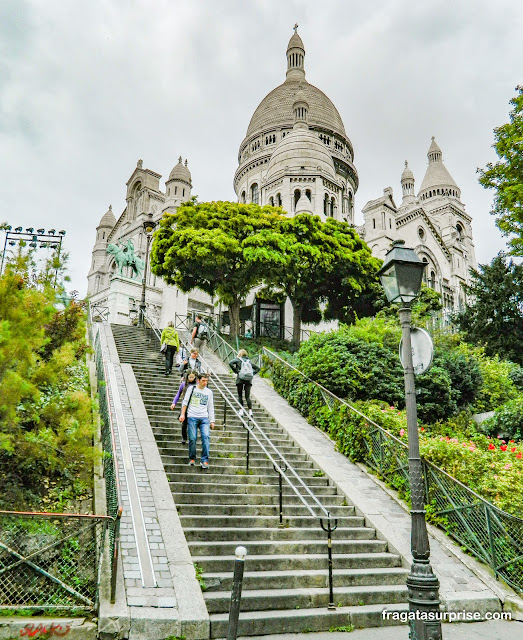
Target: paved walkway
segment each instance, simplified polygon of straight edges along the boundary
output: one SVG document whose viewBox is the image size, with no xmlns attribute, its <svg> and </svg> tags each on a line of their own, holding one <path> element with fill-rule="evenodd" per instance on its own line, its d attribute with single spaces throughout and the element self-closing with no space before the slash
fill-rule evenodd
<svg viewBox="0 0 523 640">
<path fill-rule="evenodd" d="M 384 487 L 360 465 L 354 464 L 343 455 L 336 451 L 333 441 L 324 433 L 311 425 L 276 392 L 267 380 L 256 376 L 253 382 L 253 396 L 326 473 L 356 508 L 357 512 L 365 517 L 367 525 L 375 528 L 379 539 L 388 540 L 391 551 L 399 553 L 404 560 L 404 566 L 409 567 L 412 561 L 410 550 L 410 540 L 411 524 L 410 515 L 391 491 Z M 512 590 L 495 580 L 488 568 L 462 552 L 459 546 L 438 529 L 429 525 L 429 531 L 432 567 L 440 581 L 440 598 L 445 609 L 449 611 L 477 611 L 481 614 L 499 612 L 502 608 L 520 610 L 513 613 L 513 618 L 523 619 L 523 603 Z M 221 373 L 227 372 L 227 368 L 207 348 L 204 356 L 214 371 Z M 518 631 L 523 638 L 523 625 Z M 361 637 L 376 637 L 371 635 Z"/>
<path fill-rule="evenodd" d="M 443 640 L 521 640 L 523 636 L 523 623 L 515 621 L 487 621 L 489 622 L 443 624 Z M 390 627 L 371 628 L 349 632 L 323 632 L 319 633 L 270 635 L 257 637 L 264 640 L 399 640 L 408 640 L 409 630 L 407 626 Z M 246 638 L 240 640 L 253 640 Z"/>
</svg>

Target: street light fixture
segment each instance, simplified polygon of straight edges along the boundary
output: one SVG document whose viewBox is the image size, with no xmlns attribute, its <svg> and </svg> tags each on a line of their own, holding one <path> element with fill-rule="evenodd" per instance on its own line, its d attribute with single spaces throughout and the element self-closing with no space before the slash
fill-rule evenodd
<svg viewBox="0 0 523 640">
<path fill-rule="evenodd" d="M 148 265 L 149 249 L 152 235 L 157 224 L 153 219 L 152 213 L 148 213 L 148 219 L 143 224 L 143 228 L 146 235 L 146 250 L 145 263 L 142 282 L 142 290 L 140 306 L 140 310 L 138 324 L 139 327 L 144 327 L 145 323 L 145 318 L 146 304 L 145 300 L 146 294 L 146 278 Z"/>
<path fill-rule="evenodd" d="M 418 435 L 416 399 L 411 337 L 411 304 L 419 294 L 425 263 L 421 261 L 413 249 L 404 247 L 404 241 L 399 240 L 394 242 L 379 273 L 380 279 L 389 302 L 401 304 L 398 310 L 402 331 L 406 410 L 407 417 L 409 456 L 409 476 L 411 499 L 411 549 L 413 561 L 407 581 L 410 618 L 411 638 L 418 640 L 440 640 L 442 636 L 441 621 L 439 617 L 439 582 L 430 564 L 430 549 L 425 518 L 424 487 Z"/>
</svg>

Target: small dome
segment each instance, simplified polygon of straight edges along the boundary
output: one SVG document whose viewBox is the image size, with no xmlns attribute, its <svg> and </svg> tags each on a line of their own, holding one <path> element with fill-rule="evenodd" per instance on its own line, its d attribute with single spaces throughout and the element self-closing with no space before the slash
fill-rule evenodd
<svg viewBox="0 0 523 640">
<path fill-rule="evenodd" d="M 98 226 L 99 227 L 109 228 L 113 228 L 116 224 L 116 220 L 112 210 L 112 205 L 109 205 L 109 209 L 102 217 Z"/>
<path fill-rule="evenodd" d="M 312 204 L 308 197 L 303 192 L 296 204 L 295 211 L 296 214 L 301 213 L 311 213 L 313 212 L 312 208 Z"/>
<path fill-rule="evenodd" d="M 437 144 L 433 136 L 427 155 L 429 163 L 418 194 L 419 197 L 430 197 L 436 195 L 453 195 L 458 198 L 460 197 L 460 191 L 456 183 L 443 163 L 441 150 Z"/>
<path fill-rule="evenodd" d="M 172 170 L 169 176 L 169 181 L 174 180 L 182 181 L 187 183 L 192 186 L 191 179 L 191 174 L 188 168 L 186 159 L 184 164 L 180 155 L 178 163 Z"/>
<path fill-rule="evenodd" d="M 303 50 L 304 53 L 306 51 L 305 50 L 303 42 L 301 38 L 296 31 L 291 37 L 288 44 L 287 51 L 288 53 L 291 49 L 295 48 L 299 48 Z"/>
<path fill-rule="evenodd" d="M 401 180 L 402 182 L 407 181 L 414 181 L 414 176 L 412 172 L 408 166 L 408 162 L 406 160 L 405 163 L 405 167 L 403 171 L 401 176 Z"/>
<path fill-rule="evenodd" d="M 285 136 L 277 145 L 270 159 L 267 172 L 267 179 L 271 178 L 281 171 L 294 173 L 298 170 L 313 171 L 321 171 L 332 179 L 336 180 L 335 168 L 331 155 L 317 135 L 306 127 L 296 127 Z"/>
</svg>

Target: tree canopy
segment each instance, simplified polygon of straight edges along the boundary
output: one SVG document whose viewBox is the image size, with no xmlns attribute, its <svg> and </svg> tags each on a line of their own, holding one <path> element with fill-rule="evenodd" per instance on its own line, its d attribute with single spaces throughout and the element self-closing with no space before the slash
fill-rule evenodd
<svg viewBox="0 0 523 640">
<path fill-rule="evenodd" d="M 286 258 L 282 268 L 278 269 L 271 283 L 289 297 L 293 307 L 293 340 L 296 345 L 300 343 L 301 321 L 318 322 L 322 317 L 350 322 L 358 315 L 368 315 L 374 311 L 372 303 L 377 296 L 377 290 L 372 287 L 377 281 L 377 273 L 382 261 L 373 257 L 369 248 L 359 237 L 355 230 L 345 223 L 329 218 L 324 222 L 317 216 L 305 213 L 281 220 L 280 229 L 284 244 Z"/>
<path fill-rule="evenodd" d="M 485 169 L 477 169 L 480 175 L 479 182 L 486 188 L 495 190 L 494 203 L 491 213 L 497 218 L 496 224 L 505 236 L 509 236 L 508 244 L 510 251 L 510 255 L 523 256 L 523 86 L 517 86 L 518 95 L 509 102 L 514 106 L 509 115 L 510 122 L 494 129 L 495 142 L 494 147 L 500 160 L 495 163 L 488 163 Z"/>
<path fill-rule="evenodd" d="M 197 203 L 194 199 L 181 205 L 174 214 L 164 215 L 160 222 L 160 229 L 156 232 L 151 254 L 151 268 L 154 273 L 163 277 L 167 283 L 174 284 L 186 293 L 196 287 L 213 296 L 217 296 L 230 309 L 230 335 L 234 339 L 239 332 L 241 302 L 247 297 L 248 293 L 277 267 L 284 264 L 285 259 L 278 227 L 283 217 L 281 209 L 228 202 Z"/>
<path fill-rule="evenodd" d="M 472 279 L 467 291 L 473 301 L 458 318 L 459 326 L 468 342 L 484 344 L 487 355 L 493 356 L 497 355 L 523 365 L 523 266 L 498 255 L 492 261 L 490 265 L 479 265 L 479 269 L 471 271 Z"/>
</svg>

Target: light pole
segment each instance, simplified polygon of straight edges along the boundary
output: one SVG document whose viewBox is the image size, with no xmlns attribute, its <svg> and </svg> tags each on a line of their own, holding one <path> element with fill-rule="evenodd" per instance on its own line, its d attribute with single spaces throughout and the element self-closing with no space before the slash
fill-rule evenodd
<svg viewBox="0 0 523 640">
<path fill-rule="evenodd" d="M 143 328 L 145 324 L 145 318 L 146 304 L 145 300 L 146 296 L 146 280 L 148 264 L 149 250 L 152 234 L 157 224 L 152 219 L 152 213 L 148 213 L 148 219 L 142 224 L 146 235 L 146 250 L 145 263 L 142 281 L 142 290 L 138 326 Z"/>
<path fill-rule="evenodd" d="M 440 640 L 442 636 L 441 621 L 439 617 L 439 582 L 430 564 L 430 550 L 425 517 L 424 494 L 424 486 L 418 436 L 416 399 L 411 337 L 411 304 L 419 294 L 425 263 L 421 261 L 413 249 L 404 247 L 404 241 L 399 240 L 394 242 L 386 256 L 384 264 L 379 273 L 381 282 L 389 302 L 401 305 L 398 311 L 402 330 L 405 391 L 408 433 L 409 461 L 409 476 L 411 499 L 411 549 L 413 561 L 407 580 L 409 606 L 410 640 Z"/>
<path fill-rule="evenodd" d="M 26 228 L 24 232 L 22 225 L 12 230 L 12 225 L 6 225 L 0 228 L 6 232 L 0 270 L 0 275 L 2 275 L 5 261 L 5 256 L 7 245 L 14 246 L 19 243 L 23 246 L 28 244 L 31 249 L 42 248 L 53 248 L 57 250 L 57 258 L 60 258 L 63 237 L 67 234 L 65 230 L 60 230 L 57 235 L 55 228 L 47 231 L 43 228 L 40 228 L 35 231 L 32 227 Z M 54 285 L 55 287 L 58 273 L 58 268 L 57 266 Z"/>
</svg>

